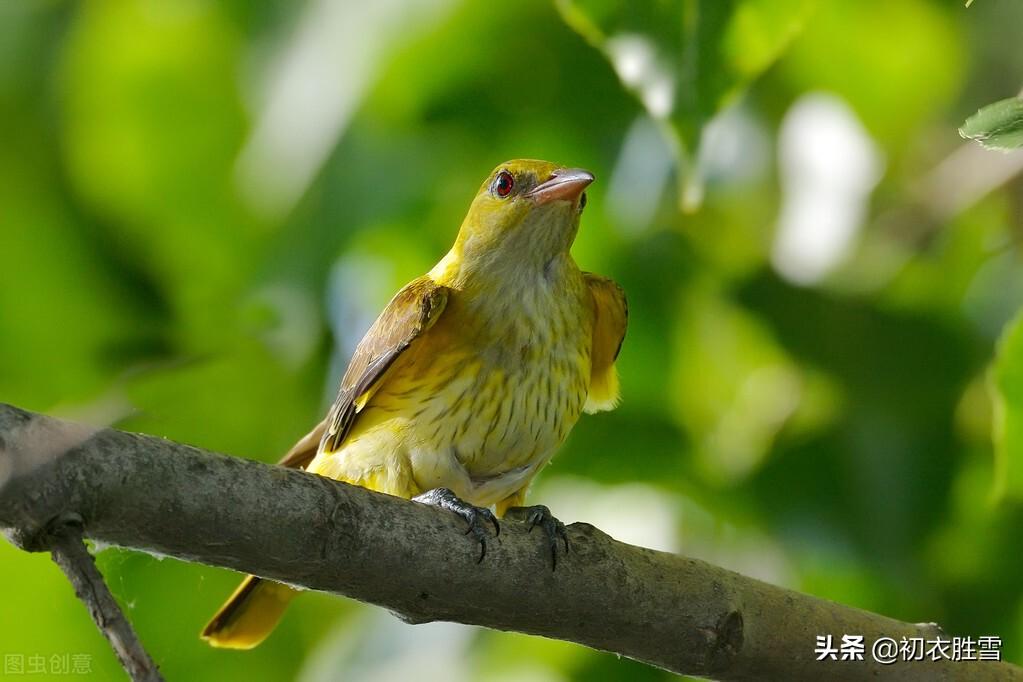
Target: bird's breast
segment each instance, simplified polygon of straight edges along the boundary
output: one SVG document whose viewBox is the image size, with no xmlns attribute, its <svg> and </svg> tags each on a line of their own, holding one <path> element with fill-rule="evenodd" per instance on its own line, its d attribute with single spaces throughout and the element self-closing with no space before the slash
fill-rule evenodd
<svg viewBox="0 0 1023 682">
<path fill-rule="evenodd" d="M 456 305 L 442 330 L 420 346 L 373 400 L 374 405 L 407 418 L 406 441 L 415 458 L 454 459 L 478 485 L 511 472 L 521 472 L 526 483 L 550 457 L 580 416 L 588 392 L 591 335 L 588 309 L 574 297 L 552 296 L 543 309 L 522 307 L 484 316 Z"/>
</svg>

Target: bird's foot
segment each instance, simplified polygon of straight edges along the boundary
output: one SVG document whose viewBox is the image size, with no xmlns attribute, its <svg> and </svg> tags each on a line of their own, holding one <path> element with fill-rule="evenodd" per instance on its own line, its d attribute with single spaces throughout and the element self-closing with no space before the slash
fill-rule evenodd
<svg viewBox="0 0 1023 682">
<path fill-rule="evenodd" d="M 524 517 L 528 525 L 528 531 L 532 532 L 533 528 L 538 526 L 542 528 L 546 536 L 552 559 L 552 570 L 556 569 L 559 541 L 563 542 L 565 555 L 569 552 L 570 547 L 565 525 L 550 513 L 549 508 L 543 505 L 534 505 L 534 506 L 514 508 L 515 516 Z"/>
<path fill-rule="evenodd" d="M 472 534 L 480 544 L 480 553 L 477 563 L 481 563 L 486 554 L 488 536 L 485 525 L 487 521 L 493 525 L 495 538 L 500 534 L 500 528 L 497 518 L 489 509 L 472 505 L 458 498 L 449 488 L 435 488 L 413 498 L 414 501 L 446 509 L 456 513 L 467 521 L 468 527 L 465 534 Z"/>
</svg>

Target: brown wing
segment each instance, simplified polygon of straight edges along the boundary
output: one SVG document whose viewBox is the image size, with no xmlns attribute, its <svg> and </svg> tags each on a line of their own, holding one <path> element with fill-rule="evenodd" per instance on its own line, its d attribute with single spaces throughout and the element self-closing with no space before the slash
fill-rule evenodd
<svg viewBox="0 0 1023 682">
<path fill-rule="evenodd" d="M 305 468 L 315 457 L 328 420 L 324 419 L 311 431 L 298 441 L 278 463 L 281 466 L 292 468 Z"/>
<path fill-rule="evenodd" d="M 393 363 L 419 336 L 433 325 L 442 313 L 447 302 L 449 290 L 437 284 L 426 275 L 414 280 L 397 293 L 360 342 L 343 377 L 337 397 L 324 422 L 319 450 L 333 452 L 341 445 L 350 430 L 356 415 L 371 392 Z M 315 429 L 306 439 L 316 434 Z"/>
<path fill-rule="evenodd" d="M 584 410 L 589 413 L 612 409 L 616 406 L 619 398 L 619 385 L 617 373 L 614 364 L 620 351 L 627 327 L 628 311 L 626 298 L 623 289 L 611 279 L 588 273 L 583 274 L 592 295 L 595 314 L 591 355 L 591 377 L 589 394 Z"/>
</svg>

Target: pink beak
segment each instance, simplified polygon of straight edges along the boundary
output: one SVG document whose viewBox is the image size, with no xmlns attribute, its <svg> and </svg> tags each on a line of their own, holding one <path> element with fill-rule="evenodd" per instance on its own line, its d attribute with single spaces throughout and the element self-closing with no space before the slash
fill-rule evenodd
<svg viewBox="0 0 1023 682">
<path fill-rule="evenodd" d="M 594 176 L 586 170 L 575 168 L 555 170 L 551 177 L 528 192 L 525 196 L 532 198 L 536 204 L 541 205 L 558 200 L 575 201 L 587 186 L 594 181 Z"/>
</svg>

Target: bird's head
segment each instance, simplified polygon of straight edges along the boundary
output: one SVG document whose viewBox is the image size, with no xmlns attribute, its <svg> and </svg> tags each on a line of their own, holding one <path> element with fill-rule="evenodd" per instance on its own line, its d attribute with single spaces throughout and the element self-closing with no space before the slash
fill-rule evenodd
<svg viewBox="0 0 1023 682">
<path fill-rule="evenodd" d="M 564 167 L 546 161 L 530 160 L 513 160 L 502 164 L 493 170 L 481 186 L 461 227 L 453 252 L 463 270 L 476 271 L 482 269 L 504 271 L 509 267 L 518 269 L 543 268 L 562 255 L 567 255 L 577 232 L 581 213 L 586 203 L 585 189 L 594 179 L 592 174 L 584 170 Z"/>
</svg>

